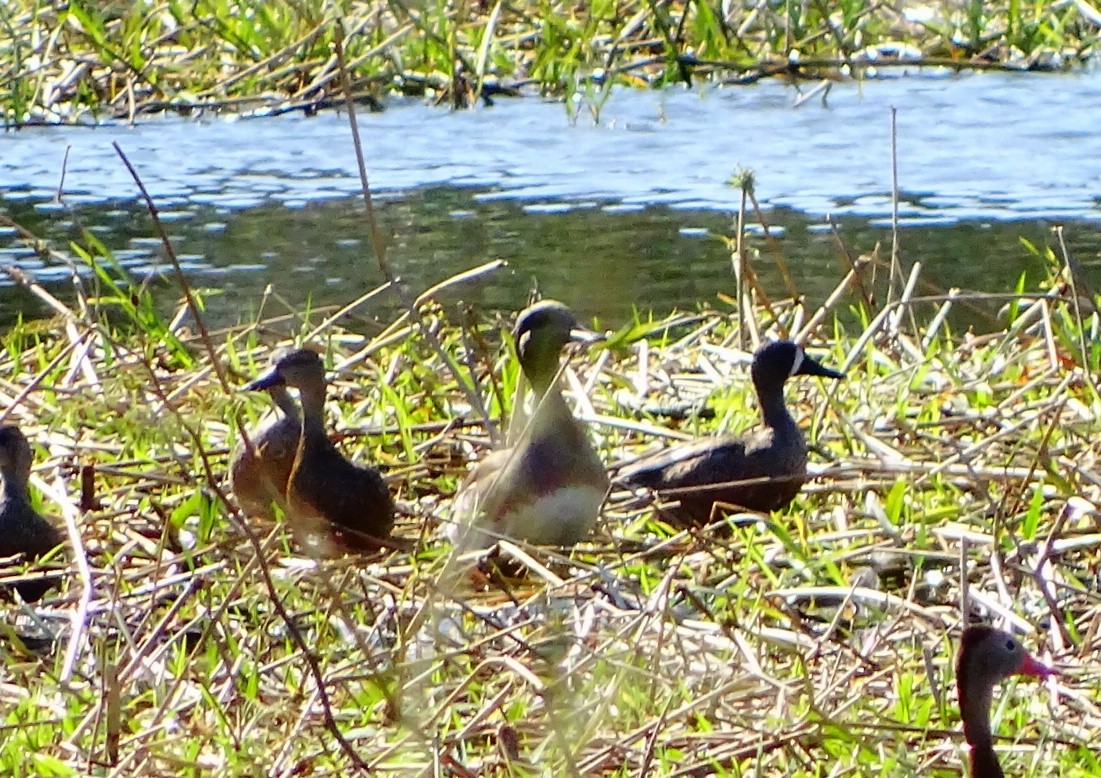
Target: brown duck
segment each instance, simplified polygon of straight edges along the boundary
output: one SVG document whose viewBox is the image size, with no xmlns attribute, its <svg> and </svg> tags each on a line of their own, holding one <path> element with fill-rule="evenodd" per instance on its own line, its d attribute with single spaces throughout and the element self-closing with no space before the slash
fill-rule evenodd
<svg viewBox="0 0 1101 778">
<path fill-rule="evenodd" d="M 302 423 L 298 408 L 284 384 L 273 384 L 267 390 L 278 410 L 247 433 L 252 444 L 252 451 L 241 441 L 234 452 L 230 468 L 230 484 L 240 506 L 247 515 L 274 520 L 273 504 L 278 505 L 285 511 L 286 491 L 300 440 Z M 272 369 L 282 352 L 278 352 L 272 359 Z"/>
<path fill-rule="evenodd" d="M 593 448 L 582 424 L 574 417 L 556 384 L 561 350 L 570 342 L 592 343 L 603 337 L 581 326 L 568 307 L 554 300 L 542 300 L 519 313 L 513 334 L 519 364 L 535 395 L 536 408 L 513 447 L 495 452 L 478 464 L 457 497 L 452 513 L 458 521 L 452 528 L 453 539 L 468 547 L 485 547 L 502 536 L 537 544 L 572 545 L 585 539 L 593 529 L 609 486 L 606 468 Z"/>
<path fill-rule="evenodd" d="M 33 562 L 63 542 L 63 535 L 58 529 L 34 510 L 29 500 L 28 484 L 33 458 L 31 447 L 22 432 L 14 425 L 2 425 L 0 429 L 0 527 L 0 557 L 20 557 Z M 15 588 L 23 599 L 30 602 L 39 600 L 54 584 L 46 580 L 34 580 L 15 584 Z"/>
<path fill-rule="evenodd" d="M 298 389 L 301 405 L 300 437 L 285 492 L 287 518 L 297 538 L 309 548 L 326 556 L 348 550 L 366 551 L 378 548 L 381 540 L 388 537 L 393 526 L 395 507 L 389 490 L 376 467 L 351 462 L 338 451 L 327 435 L 324 424 L 324 407 L 326 387 L 324 367 L 318 354 L 308 349 L 298 349 L 279 358 L 269 372 L 247 385 L 245 390 L 268 390 L 282 386 Z"/>
<path fill-rule="evenodd" d="M 807 448 L 804 435 L 786 407 L 783 391 L 787 378 L 801 374 L 842 379 L 843 374 L 824 366 L 807 355 L 801 345 L 786 340 L 763 345 L 754 355 L 751 370 L 752 381 L 762 411 L 763 429 L 748 437 L 729 437 L 702 440 L 670 449 L 622 470 L 617 479 L 630 485 L 657 490 L 663 498 L 676 502 L 663 511 L 667 518 L 679 524 L 702 526 L 711 521 L 716 503 L 758 511 L 778 510 L 787 506 L 799 492 L 806 478 Z"/>
<path fill-rule="evenodd" d="M 971 778 L 1005 778 L 994 749 L 989 714 L 995 685 L 1013 675 L 1023 675 L 1045 679 L 1057 672 L 1038 662 L 1028 653 L 1017 638 L 1004 631 L 985 625 L 979 625 L 966 628 L 962 634 L 956 662 L 956 677 L 959 703 L 966 741 L 970 746 L 969 764 Z"/>
</svg>

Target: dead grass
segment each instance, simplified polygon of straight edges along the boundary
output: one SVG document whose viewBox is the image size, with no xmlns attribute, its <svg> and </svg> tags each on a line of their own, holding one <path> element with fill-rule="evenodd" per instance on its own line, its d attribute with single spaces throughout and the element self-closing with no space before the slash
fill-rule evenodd
<svg viewBox="0 0 1101 778">
<path fill-rule="evenodd" d="M 225 392 L 186 314 L 162 331 L 118 321 L 110 295 L 88 293 L 60 319 L 15 327 L 0 362 L 5 419 L 19 423 L 38 448 L 34 486 L 47 512 L 65 521 L 72 541 L 60 591 L 33 610 L 8 605 L 0 685 L 0 766 L 6 774 L 254 775 L 347 774 L 357 759 L 381 775 L 955 775 L 963 761 L 950 667 L 964 589 L 970 612 L 1013 624 L 1066 673 L 1046 687 L 1007 687 L 996 727 L 1014 745 L 1002 757 L 1012 775 L 1088 775 L 1098 768 L 1090 748 L 1101 721 L 1093 693 L 1098 657 L 1098 469 L 1097 316 L 1085 298 L 1075 305 L 1073 277 L 1055 271 L 1046 289 L 1030 294 L 990 335 L 954 334 L 939 311 L 951 297 L 889 291 L 887 304 L 866 310 L 860 331 L 823 323 L 805 333 L 849 378 L 827 388 L 809 380 L 789 386 L 789 403 L 812 432 L 818 476 L 789 509 L 772 517 L 744 516 L 693 534 L 662 526 L 639 495 L 613 491 L 593 541 L 571 553 L 501 544 L 522 575 L 491 582 L 446 574 L 450 548 L 438 535 L 456 482 L 488 443 L 479 409 L 455 376 L 467 376 L 492 415 L 508 410 L 516 373 L 497 336 L 502 320 L 465 328 L 427 299 L 387 330 L 367 336 L 341 329 L 339 321 L 268 310 L 264 321 L 210 336 L 232 385 L 251 376 L 275 343 L 310 335 L 335 369 L 329 413 L 346 453 L 382 464 L 404 508 L 396 531 L 414 550 L 318 563 L 296 555 L 281 527 L 243 525 L 222 481 L 238 418 L 247 425 L 264 408 L 262 399 Z M 742 429 L 757 418 L 747 379 L 747 350 L 760 338 L 802 331 L 813 316 L 795 303 L 772 303 L 743 318 L 762 327 L 742 331 L 728 309 L 625 325 L 605 349 L 574 359 L 564 376 L 574 402 L 610 463 L 628 461 L 660 440 Z M 640 407 L 695 408 L 704 403 L 715 417 L 647 415 Z M 866 264 L 844 283 L 876 288 Z M 317 689 L 321 677 L 332 720 Z"/>
</svg>

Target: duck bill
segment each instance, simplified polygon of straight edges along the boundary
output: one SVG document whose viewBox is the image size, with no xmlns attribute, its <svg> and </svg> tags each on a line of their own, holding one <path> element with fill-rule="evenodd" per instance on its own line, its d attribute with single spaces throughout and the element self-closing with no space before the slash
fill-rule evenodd
<svg viewBox="0 0 1101 778">
<path fill-rule="evenodd" d="M 282 376 L 276 370 L 272 370 L 242 387 L 241 391 L 257 391 L 266 390 L 278 386 L 284 386 L 285 382 Z"/>
<path fill-rule="evenodd" d="M 588 345 L 606 341 L 606 336 L 583 327 L 577 327 L 570 330 L 569 336 L 571 341 Z"/>
<path fill-rule="evenodd" d="M 1021 666 L 1017 673 L 1022 675 L 1044 679 L 1058 674 L 1057 670 L 1039 662 L 1029 654 L 1025 654 Z"/>
<path fill-rule="evenodd" d="M 837 379 L 844 378 L 844 373 L 834 370 L 823 365 L 812 358 L 808 355 L 804 354 L 801 362 L 793 373 L 793 375 L 806 375 L 832 378 Z"/>
</svg>

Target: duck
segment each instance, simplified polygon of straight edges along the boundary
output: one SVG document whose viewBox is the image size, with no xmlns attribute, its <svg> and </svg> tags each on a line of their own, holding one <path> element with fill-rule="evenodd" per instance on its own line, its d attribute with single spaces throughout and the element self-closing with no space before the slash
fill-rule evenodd
<svg viewBox="0 0 1101 778">
<path fill-rule="evenodd" d="M 606 467 L 590 442 L 584 425 L 575 418 L 560 391 L 558 376 L 561 352 L 568 343 L 592 344 L 603 340 L 603 336 L 581 325 L 570 309 L 559 301 L 545 299 L 519 312 L 512 334 L 521 371 L 534 392 L 534 411 L 511 447 L 494 452 L 478 463 L 457 495 L 453 507 L 452 539 L 468 548 L 485 548 L 503 537 L 540 545 L 572 546 L 587 538 L 595 525 L 610 484 Z"/>
<path fill-rule="evenodd" d="M 1013 675 L 1021 675 L 1045 679 L 1056 674 L 1055 670 L 1035 660 L 1016 637 L 1002 630 L 986 625 L 973 625 L 964 630 L 961 637 L 955 668 L 959 703 L 965 738 L 970 747 L 969 762 L 971 778 L 1005 778 L 994 749 L 989 714 L 995 685 Z"/>
<path fill-rule="evenodd" d="M 751 511 L 768 512 L 783 509 L 793 501 L 806 479 L 807 447 L 804 435 L 786 407 L 783 390 L 787 380 L 797 374 L 841 379 L 845 374 L 821 364 L 807 354 L 802 346 L 789 340 L 779 340 L 761 346 L 752 357 L 751 376 L 762 414 L 763 428 L 748 437 L 729 436 L 716 439 L 704 439 L 671 448 L 620 470 L 616 480 L 631 487 L 652 489 L 674 501 L 662 509 L 661 514 L 673 523 L 688 526 L 703 526 L 711 522 L 717 506 L 737 506 Z"/>
<path fill-rule="evenodd" d="M 28 491 L 28 484 L 33 458 L 31 446 L 22 431 L 15 425 L 1 425 L 0 430 L 0 558 L 21 556 L 28 561 L 35 561 L 63 543 L 62 532 L 32 507 Z M 37 602 L 54 585 L 53 581 L 38 579 L 18 583 L 12 586 L 25 602 Z"/>
<path fill-rule="evenodd" d="M 296 539 L 310 551 L 323 556 L 333 556 L 348 551 L 363 552 L 377 550 L 389 536 L 394 523 L 395 503 L 379 470 L 371 465 L 353 462 L 344 457 L 330 440 L 325 428 L 324 409 L 326 390 L 325 370 L 320 356 L 310 348 L 300 348 L 278 357 L 269 371 L 244 387 L 246 391 L 269 391 L 280 386 L 298 389 L 301 408 L 298 442 L 285 490 L 285 513 Z"/>
<path fill-rule="evenodd" d="M 285 511 L 285 497 L 301 434 L 302 420 L 297 406 L 284 384 L 274 384 L 266 389 L 277 410 L 265 418 L 247 433 L 252 449 L 240 440 L 232 457 L 229 475 L 230 485 L 238 503 L 246 515 L 271 520 L 276 519 L 272 504 L 279 504 Z M 269 369 L 273 368 L 284 352 L 279 350 L 270 360 Z"/>
</svg>

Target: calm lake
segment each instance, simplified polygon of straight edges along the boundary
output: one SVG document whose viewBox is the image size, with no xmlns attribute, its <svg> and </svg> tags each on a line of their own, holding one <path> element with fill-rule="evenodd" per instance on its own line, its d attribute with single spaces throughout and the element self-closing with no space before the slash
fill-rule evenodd
<svg viewBox="0 0 1101 778">
<path fill-rule="evenodd" d="M 1052 225 L 1063 225 L 1069 248 L 1095 283 L 1101 278 L 1101 75 L 931 75 L 927 73 L 832 85 L 825 100 L 818 95 L 799 104 L 800 90 L 776 81 L 751 87 L 614 92 L 598 112 L 584 107 L 572 122 L 562 104 L 528 98 L 499 100 L 493 107 L 459 113 L 396 99 L 383 112 L 358 116 L 391 266 L 416 292 L 446 277 L 495 258 L 509 266 L 451 293 L 451 299 L 503 309 L 521 306 L 531 286 L 615 325 L 635 306 L 663 312 L 710 302 L 733 290 L 728 237 L 741 193 L 726 182 L 740 168 L 755 172 L 758 197 L 800 291 L 815 303 L 832 289 L 847 269 L 826 224 L 833 217 L 850 252 L 890 254 L 891 176 L 890 108 L 897 108 L 903 261 L 924 263 L 926 282 L 989 291 L 1011 290 L 1024 270 L 1033 285 L 1045 276 L 1044 264 L 1022 246 L 1021 237 L 1040 247 L 1053 245 Z M 206 297 L 212 324 L 249 320 L 268 286 L 293 306 L 344 303 L 382 282 L 362 216 L 358 177 L 346 115 L 330 111 L 316 117 L 153 119 L 136 125 L 27 129 L 0 135 L 0 212 L 48 241 L 63 255 L 90 230 L 139 281 L 165 270 L 164 256 L 133 182 L 111 145 L 116 141 L 133 162 L 157 203 L 193 284 L 218 291 Z M 36 256 L 11 229 L 0 228 L 0 265 L 20 264 L 60 297 L 71 296 L 69 266 Z M 5 279 L 0 290 L 0 319 L 44 314 L 40 302 Z M 775 297 L 786 290 L 764 241 L 755 232 L 756 268 Z M 362 314 L 388 317 L 398 303 L 386 294 Z M 171 282 L 153 281 L 167 306 L 180 295 Z M 55 201 L 67 150 L 62 200 Z"/>
</svg>

